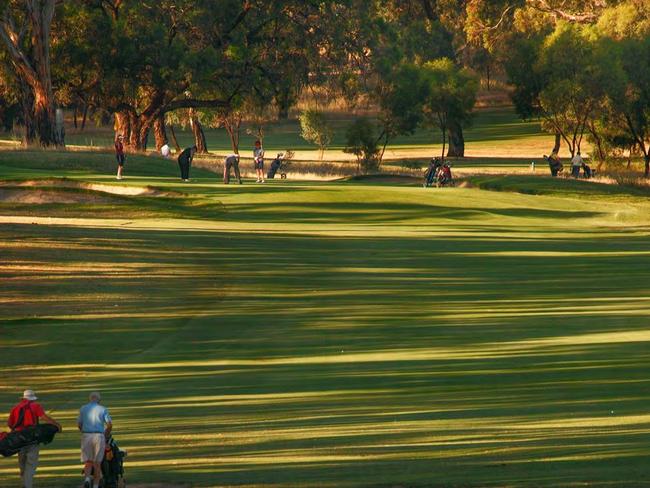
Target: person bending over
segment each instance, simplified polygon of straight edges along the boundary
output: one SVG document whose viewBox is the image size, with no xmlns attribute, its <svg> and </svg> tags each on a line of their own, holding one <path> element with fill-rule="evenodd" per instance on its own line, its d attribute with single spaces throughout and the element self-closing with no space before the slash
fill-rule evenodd
<svg viewBox="0 0 650 488">
<path fill-rule="evenodd" d="M 240 185 L 242 184 L 242 181 L 239 168 L 239 154 L 232 153 L 225 158 L 224 163 L 224 175 L 223 180 L 224 184 L 229 184 L 230 178 L 230 174 L 231 168 L 234 169 L 234 173 Z"/>
</svg>

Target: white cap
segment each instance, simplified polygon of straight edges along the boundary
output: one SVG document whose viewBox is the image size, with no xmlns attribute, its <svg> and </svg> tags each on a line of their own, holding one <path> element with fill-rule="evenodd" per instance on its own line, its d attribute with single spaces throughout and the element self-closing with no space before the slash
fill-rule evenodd
<svg viewBox="0 0 650 488">
<path fill-rule="evenodd" d="M 23 392 L 23 398 L 30 401 L 34 401 L 37 400 L 37 396 L 35 394 L 33 390 L 28 389 Z"/>
</svg>

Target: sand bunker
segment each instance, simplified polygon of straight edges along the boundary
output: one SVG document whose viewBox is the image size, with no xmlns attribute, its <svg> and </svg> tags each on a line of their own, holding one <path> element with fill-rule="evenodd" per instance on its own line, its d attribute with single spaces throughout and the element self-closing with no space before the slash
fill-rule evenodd
<svg viewBox="0 0 650 488">
<path fill-rule="evenodd" d="M 65 179 L 51 179 L 47 180 L 7 181 L 0 182 L 0 202 L 11 203 L 36 204 L 55 203 L 67 204 L 82 203 L 108 203 L 117 204 L 124 202 L 118 198 L 114 198 L 113 195 L 121 196 L 174 197 L 181 196 L 180 193 L 169 192 L 149 187 L 104 184 L 83 182 Z M 85 191 L 69 191 L 74 189 L 87 190 Z"/>
<path fill-rule="evenodd" d="M 120 200 L 109 196 L 90 192 L 74 192 L 54 189 L 46 190 L 36 188 L 32 189 L 24 188 L 0 188 L 0 202 L 5 203 L 34 204 L 42 204 L 53 203 L 66 204 L 94 203 L 96 204 L 103 203 L 120 204 Z"/>
</svg>

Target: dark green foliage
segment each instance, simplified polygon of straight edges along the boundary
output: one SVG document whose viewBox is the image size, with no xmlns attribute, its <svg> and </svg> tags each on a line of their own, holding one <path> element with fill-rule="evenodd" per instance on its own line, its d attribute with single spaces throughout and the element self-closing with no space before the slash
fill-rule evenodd
<svg viewBox="0 0 650 488">
<path fill-rule="evenodd" d="M 368 173 L 378 169 L 380 162 L 380 149 L 378 145 L 377 127 L 367 118 L 363 117 L 355 120 L 348 128 L 346 132 L 346 144 L 344 152 L 356 155 L 358 166 L 358 172 Z"/>
</svg>

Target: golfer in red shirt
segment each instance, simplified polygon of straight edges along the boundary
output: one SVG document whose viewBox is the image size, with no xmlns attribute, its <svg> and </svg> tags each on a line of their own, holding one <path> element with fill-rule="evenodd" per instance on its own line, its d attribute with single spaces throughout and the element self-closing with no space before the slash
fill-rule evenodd
<svg viewBox="0 0 650 488">
<path fill-rule="evenodd" d="M 126 160 L 124 149 L 124 138 L 122 134 L 119 134 L 115 143 L 116 158 L 118 166 L 116 179 L 121 180 L 122 178 L 123 167 Z"/>
<path fill-rule="evenodd" d="M 36 403 L 37 398 L 33 390 L 25 390 L 22 399 L 11 411 L 7 424 L 12 431 L 20 431 L 30 426 L 37 425 L 41 417 L 46 423 L 54 424 L 61 431 L 61 425 L 49 416 L 45 414 L 43 407 L 38 403 Z M 20 472 L 23 485 L 24 488 L 33 488 L 33 479 L 38 465 L 39 452 L 39 444 L 24 447 L 18 454 Z"/>
</svg>

